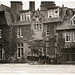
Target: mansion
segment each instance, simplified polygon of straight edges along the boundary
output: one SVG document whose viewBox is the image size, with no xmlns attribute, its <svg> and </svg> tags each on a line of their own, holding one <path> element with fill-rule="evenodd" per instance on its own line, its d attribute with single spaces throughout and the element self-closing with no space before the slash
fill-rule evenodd
<svg viewBox="0 0 75 75">
<path fill-rule="evenodd" d="M 56 62 L 67 63 L 75 63 L 75 30 L 75 9 L 66 7 L 65 8 L 63 4 L 62 7 L 56 6 L 55 2 L 51 1 L 41 1 L 40 8 L 40 9 L 35 10 L 35 1 L 30 1 L 29 4 L 29 9 L 27 10 L 22 10 L 23 3 L 20 1 L 11 1 L 11 7 L 8 7 L 2 4 L 0 6 L 0 61 L 4 61 L 9 62 L 7 61 L 13 62 L 17 62 L 17 61 L 21 62 L 21 60 L 22 56 L 26 63 L 27 61 L 27 57 L 30 56 L 35 56 L 35 57 L 39 56 L 40 53 L 40 51 L 42 56 L 46 56 L 50 58 L 55 58 L 58 54 L 58 61 Z"/>
</svg>

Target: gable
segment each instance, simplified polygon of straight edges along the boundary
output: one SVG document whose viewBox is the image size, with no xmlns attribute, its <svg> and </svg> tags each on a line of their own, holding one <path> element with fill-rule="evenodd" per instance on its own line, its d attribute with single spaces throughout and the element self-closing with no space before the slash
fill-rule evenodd
<svg viewBox="0 0 75 75">
<path fill-rule="evenodd" d="M 72 18 L 69 20 L 71 20 L 75 19 L 75 13 Z"/>
<path fill-rule="evenodd" d="M 39 8 L 34 14 L 32 17 L 32 19 L 41 18 L 45 17 L 41 14 Z"/>
</svg>

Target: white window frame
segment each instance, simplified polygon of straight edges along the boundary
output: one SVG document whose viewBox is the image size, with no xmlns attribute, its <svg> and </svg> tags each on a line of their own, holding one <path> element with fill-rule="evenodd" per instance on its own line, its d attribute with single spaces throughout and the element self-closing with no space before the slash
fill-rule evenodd
<svg viewBox="0 0 75 75">
<path fill-rule="evenodd" d="M 26 20 L 30 20 L 30 15 L 26 15 Z M 28 16 L 29 19 L 27 19 Z"/>
<path fill-rule="evenodd" d="M 17 43 L 17 58 L 20 58 L 23 57 L 24 53 L 24 49 L 23 46 L 25 45 L 22 46 L 23 43 L 19 43 L 18 45 Z M 20 57 L 19 56 L 18 52 L 19 54 L 18 48 L 20 51 Z M 23 50 L 23 56 L 22 53 L 22 48 Z M 18 46 L 19 45 L 21 46 Z"/>
<path fill-rule="evenodd" d="M 23 38 L 23 27 L 17 27 L 17 38 Z"/>
<path fill-rule="evenodd" d="M 65 42 L 72 42 L 71 41 L 72 38 L 71 37 L 71 32 L 66 32 L 65 35 Z M 67 40 L 66 36 L 68 36 L 68 41 Z M 70 40 L 69 41 L 69 39 L 70 39 Z"/>
<path fill-rule="evenodd" d="M 73 32 L 73 42 L 75 42 L 75 32 Z"/>
<path fill-rule="evenodd" d="M 20 13 L 20 21 L 25 21 L 30 20 L 30 14 L 26 14 L 22 13 L 21 15 Z M 29 19 L 27 19 L 28 16 Z M 25 19 L 25 17 L 26 17 L 26 18 Z"/>
<path fill-rule="evenodd" d="M 75 19 L 72 20 L 72 25 L 74 25 L 75 27 L 74 21 Z"/>
<path fill-rule="evenodd" d="M 0 38 L 2 38 L 2 30 L 0 28 Z"/>
<path fill-rule="evenodd" d="M 59 17 L 59 8 L 55 9 L 53 9 L 48 11 L 48 18 L 53 18 Z M 57 14 L 56 12 L 57 10 Z M 51 16 L 52 17 L 50 17 L 50 16 Z"/>
<path fill-rule="evenodd" d="M 20 21 L 23 21 L 23 14 L 20 14 Z"/>
</svg>

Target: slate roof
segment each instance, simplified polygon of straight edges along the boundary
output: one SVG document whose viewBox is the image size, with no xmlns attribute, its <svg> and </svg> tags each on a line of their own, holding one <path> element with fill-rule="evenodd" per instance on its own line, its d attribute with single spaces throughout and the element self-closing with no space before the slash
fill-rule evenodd
<svg viewBox="0 0 75 75">
<path fill-rule="evenodd" d="M 74 15 L 74 12 L 73 15 L 69 16 L 66 14 L 66 8 L 64 12 L 63 10 L 64 14 L 63 19 L 61 24 L 58 26 L 57 27 L 56 31 L 57 30 L 68 30 L 75 29 L 75 26 L 72 25 L 71 20 L 71 19 Z M 68 8 L 67 7 L 67 9 L 68 9 Z M 73 10 L 72 9 L 72 11 L 73 11 Z"/>
<path fill-rule="evenodd" d="M 0 14 L 1 12 L 0 17 L 0 22 L 1 20 L 0 25 L 8 25 L 8 26 L 12 24 L 13 20 L 12 14 L 11 13 L 11 9 L 8 7 L 2 4 L 0 6 Z"/>
</svg>

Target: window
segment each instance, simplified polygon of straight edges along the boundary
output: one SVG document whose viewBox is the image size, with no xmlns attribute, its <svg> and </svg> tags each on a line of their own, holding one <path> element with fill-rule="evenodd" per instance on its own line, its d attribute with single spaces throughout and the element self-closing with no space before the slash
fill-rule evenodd
<svg viewBox="0 0 75 75">
<path fill-rule="evenodd" d="M 20 20 L 23 21 L 23 15 L 21 13 L 20 18 Z"/>
<path fill-rule="evenodd" d="M 30 15 L 26 15 L 26 20 L 30 20 Z"/>
<path fill-rule="evenodd" d="M 23 27 L 18 27 L 17 30 L 17 38 L 23 38 Z"/>
<path fill-rule="evenodd" d="M 75 32 L 73 32 L 73 40 L 75 43 Z"/>
<path fill-rule="evenodd" d="M 47 28 L 46 35 L 49 36 L 49 25 L 47 25 Z"/>
<path fill-rule="evenodd" d="M 37 23 L 37 30 L 39 30 L 39 25 Z"/>
<path fill-rule="evenodd" d="M 25 13 L 21 14 L 20 19 L 21 21 L 30 20 L 30 15 L 28 14 L 23 14 Z"/>
<path fill-rule="evenodd" d="M 0 59 L 2 59 L 2 45 L 0 45 Z"/>
<path fill-rule="evenodd" d="M 75 25 L 75 20 L 73 20 L 73 21 Z"/>
<path fill-rule="evenodd" d="M 2 30 L 0 30 L 0 38 L 2 38 Z"/>
<path fill-rule="evenodd" d="M 40 23 L 39 26 L 40 24 L 40 29 L 42 29 L 42 27 Z"/>
<path fill-rule="evenodd" d="M 75 25 L 75 19 L 72 20 L 72 25 Z"/>
<path fill-rule="evenodd" d="M 39 18 L 36 18 L 36 23 L 39 23 Z"/>
<path fill-rule="evenodd" d="M 34 30 L 41 30 L 42 29 L 42 25 L 40 24 L 34 24 Z"/>
<path fill-rule="evenodd" d="M 26 21 L 26 17 L 25 15 L 25 19 Z"/>
<path fill-rule="evenodd" d="M 59 17 L 59 9 L 51 9 L 53 10 L 49 10 L 48 13 L 48 18 L 52 18 Z"/>
<path fill-rule="evenodd" d="M 23 43 L 19 43 L 21 44 L 17 44 L 17 56 L 18 58 L 23 56 L 24 55 L 23 52 Z"/>
<path fill-rule="evenodd" d="M 71 34 L 72 33 L 68 32 L 66 33 L 65 34 L 65 41 L 67 42 L 71 42 Z"/>
<path fill-rule="evenodd" d="M 24 20 L 30 20 L 30 15 L 25 15 L 24 14 L 25 18 Z"/>
<path fill-rule="evenodd" d="M 49 54 L 47 52 L 50 50 L 49 43 L 50 42 L 46 42 L 46 54 Z"/>
</svg>

